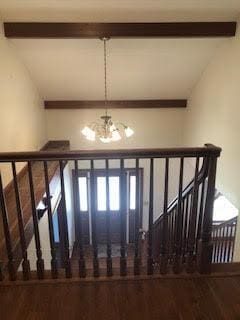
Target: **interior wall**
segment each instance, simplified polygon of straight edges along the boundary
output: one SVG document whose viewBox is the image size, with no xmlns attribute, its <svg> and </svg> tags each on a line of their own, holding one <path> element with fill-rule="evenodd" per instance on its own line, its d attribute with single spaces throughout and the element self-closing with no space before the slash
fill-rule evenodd
<svg viewBox="0 0 240 320">
<path fill-rule="evenodd" d="M 0 152 L 15 151 L 27 151 L 38 150 L 46 143 L 46 137 L 45 112 L 43 106 L 43 102 L 25 67 L 16 55 L 14 50 L 11 45 L 11 42 L 4 37 L 2 23 L 0 23 L 0 119 L 1 123 L 0 130 Z M 10 172 L 10 168 L 4 165 L 0 166 L 4 181 L 5 186 L 12 178 Z"/>
<path fill-rule="evenodd" d="M 183 140 L 187 146 L 200 146 L 207 142 L 212 143 L 222 148 L 222 153 L 218 163 L 216 187 L 221 192 L 240 210 L 240 172 L 239 168 L 240 148 L 240 136 L 239 123 L 240 117 L 240 57 L 240 31 L 238 26 L 236 37 L 231 39 L 221 48 L 208 66 L 194 89 L 188 102 L 188 106 L 185 112 Z M 234 261 L 240 261 L 240 223 L 238 222 L 237 232 L 234 255 Z"/>
<path fill-rule="evenodd" d="M 188 101 L 188 105 L 185 110 L 184 125 L 184 143 L 188 146 L 201 146 L 206 142 L 214 144 L 222 148 L 222 153 L 218 162 L 217 183 L 217 188 L 236 206 L 240 209 L 240 172 L 239 168 L 240 148 L 239 142 L 240 138 L 239 122 L 240 116 L 240 92 L 239 88 L 240 78 L 240 34 L 239 28 L 236 37 L 229 39 L 227 43 L 223 45 L 207 67 L 201 78 L 195 87 Z"/>
<path fill-rule="evenodd" d="M 104 110 L 46 110 L 47 122 L 48 140 L 59 140 L 70 139 L 72 149 L 108 149 L 131 148 L 151 148 L 172 147 L 181 145 L 182 139 L 182 130 L 184 109 L 128 109 L 124 110 L 118 109 L 109 111 L 115 122 L 122 122 L 128 125 L 134 129 L 135 133 L 132 137 L 108 144 L 104 144 L 98 141 L 87 141 L 81 133 L 81 131 L 86 125 L 99 119 L 104 112 Z"/>
</svg>

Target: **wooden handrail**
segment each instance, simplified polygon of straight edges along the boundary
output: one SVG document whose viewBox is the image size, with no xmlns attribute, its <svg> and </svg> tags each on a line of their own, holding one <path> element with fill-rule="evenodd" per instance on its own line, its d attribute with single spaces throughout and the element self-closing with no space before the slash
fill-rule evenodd
<svg viewBox="0 0 240 320">
<path fill-rule="evenodd" d="M 111 150 L 88 150 L 66 151 L 50 151 L 28 152 L 8 152 L 0 153 L 0 162 L 10 162 L 8 161 L 22 162 L 32 160 L 38 161 L 47 160 L 69 160 L 92 159 L 119 159 L 123 158 L 125 159 L 148 158 L 163 158 L 170 157 L 168 158 L 189 157 L 203 157 L 214 156 L 219 157 L 221 152 L 221 148 L 208 144 L 204 147 L 192 148 L 193 147 L 185 148 L 172 148 L 150 149 L 133 149 Z"/>
<path fill-rule="evenodd" d="M 238 216 L 236 216 L 226 221 L 223 221 L 222 223 L 215 225 L 213 225 L 212 229 L 215 230 L 213 229 L 223 228 L 223 227 L 235 222 L 237 222 Z"/>
</svg>

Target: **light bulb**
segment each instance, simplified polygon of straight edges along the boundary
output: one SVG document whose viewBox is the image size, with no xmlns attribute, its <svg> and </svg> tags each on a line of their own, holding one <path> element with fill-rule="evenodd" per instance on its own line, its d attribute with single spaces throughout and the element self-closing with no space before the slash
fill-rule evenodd
<svg viewBox="0 0 240 320">
<path fill-rule="evenodd" d="M 129 137 L 133 135 L 134 133 L 134 132 L 130 127 L 126 127 L 124 131 L 125 131 L 126 138 L 127 137 Z"/>
<path fill-rule="evenodd" d="M 99 138 L 101 142 L 102 141 L 104 143 L 109 143 L 111 140 L 111 138 L 107 137 L 101 137 Z"/>
<path fill-rule="evenodd" d="M 120 135 L 118 130 L 114 130 L 112 133 L 112 141 L 117 141 L 121 140 L 121 135 Z"/>
</svg>

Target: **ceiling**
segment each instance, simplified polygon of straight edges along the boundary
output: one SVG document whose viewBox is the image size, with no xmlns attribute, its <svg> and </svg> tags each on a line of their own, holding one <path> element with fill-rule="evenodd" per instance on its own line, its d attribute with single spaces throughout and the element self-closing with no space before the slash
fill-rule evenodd
<svg viewBox="0 0 240 320">
<path fill-rule="evenodd" d="M 188 39 L 181 39 L 111 39 L 108 43 L 108 77 L 109 99 L 185 99 L 189 97 L 191 91 L 209 62 L 222 44 L 231 40 L 222 38 Z M 85 1 L 75 0 L 0 0 L 0 14 L 3 21 L 35 21 L 122 22 L 130 22 L 193 21 L 224 21 L 235 20 L 240 14 L 240 0 L 158 0 L 135 0 L 131 1 L 121 0 L 89 0 Z M 11 39 L 10 41 L 28 69 L 42 96 L 46 100 L 100 100 L 104 98 L 103 78 L 104 74 L 103 65 L 103 43 L 98 39 Z"/>
<path fill-rule="evenodd" d="M 240 13 L 240 0 L 0 0 L 0 14 L 3 20 L 34 21 L 69 21 L 70 18 L 73 21 L 102 22 L 106 21 L 111 22 L 132 21 L 130 22 L 159 21 L 181 21 L 192 20 L 196 21 L 203 20 L 227 20 L 237 18 Z"/>
<path fill-rule="evenodd" d="M 222 43 L 230 40 L 216 39 L 111 39 L 107 44 L 108 87 L 109 99 L 180 99 L 189 97 L 192 88 L 196 83 L 207 64 L 218 48 Z M 51 39 L 19 40 L 15 39 L 10 41 L 13 45 L 27 67 L 42 96 L 46 100 L 100 100 L 104 98 L 104 79 L 103 44 L 101 40 L 73 39 L 67 39 L 55 40 Z"/>
</svg>

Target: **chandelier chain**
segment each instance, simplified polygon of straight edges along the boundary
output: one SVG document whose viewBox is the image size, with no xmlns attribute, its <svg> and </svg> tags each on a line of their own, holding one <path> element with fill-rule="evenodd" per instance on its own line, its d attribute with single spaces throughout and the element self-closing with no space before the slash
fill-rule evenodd
<svg viewBox="0 0 240 320">
<path fill-rule="evenodd" d="M 108 98 L 107 91 L 107 54 L 106 41 L 108 40 L 107 38 L 103 38 L 104 44 L 104 86 L 105 102 L 105 108 L 106 110 L 105 113 L 107 117 L 107 102 Z"/>
</svg>

